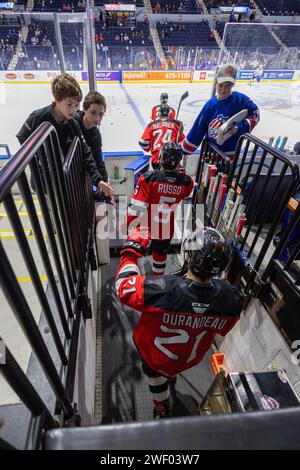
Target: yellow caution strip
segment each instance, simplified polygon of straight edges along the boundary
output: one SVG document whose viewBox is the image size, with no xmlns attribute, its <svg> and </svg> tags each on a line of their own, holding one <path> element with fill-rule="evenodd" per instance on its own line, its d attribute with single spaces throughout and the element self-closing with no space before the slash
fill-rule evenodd
<svg viewBox="0 0 300 470">
<path fill-rule="evenodd" d="M 25 277 L 17 277 L 18 282 L 23 283 L 27 283 L 32 281 L 31 277 L 29 276 Z M 40 275 L 40 280 L 43 281 L 48 281 L 48 277 L 45 275 L 41 276 Z"/>
<path fill-rule="evenodd" d="M 28 212 L 24 211 L 18 211 L 19 218 L 20 217 L 27 217 L 29 216 Z M 7 213 L 2 211 L 0 213 L 0 217 L 8 217 Z M 36 211 L 36 213 L 38 217 L 42 216 L 42 212 L 40 211 Z"/>
<path fill-rule="evenodd" d="M 25 204 L 25 201 L 17 199 L 18 200 L 14 199 L 14 203 L 17 205 L 20 205 Z M 33 202 L 35 205 L 39 204 L 39 201 L 36 199 L 34 199 Z M 2 201 L 0 204 L 0 206 L 4 205 Z"/>
<path fill-rule="evenodd" d="M 13 230 L 0 230 L 0 239 L 15 239 L 16 237 Z M 34 235 L 32 230 L 30 229 L 24 229 L 26 238 L 35 238 L 35 235 Z M 48 238 L 48 236 L 47 234 L 43 234 L 44 238 Z"/>
</svg>

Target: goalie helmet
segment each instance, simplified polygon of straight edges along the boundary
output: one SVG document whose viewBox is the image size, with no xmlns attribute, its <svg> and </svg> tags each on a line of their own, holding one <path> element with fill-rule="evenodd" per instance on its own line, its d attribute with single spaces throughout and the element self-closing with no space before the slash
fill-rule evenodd
<svg viewBox="0 0 300 470">
<path fill-rule="evenodd" d="M 162 117 L 168 117 L 169 115 L 170 109 L 168 105 L 166 104 L 162 104 L 159 109 L 159 116 Z"/>
<path fill-rule="evenodd" d="M 168 100 L 168 94 L 166 93 L 162 93 L 160 97 L 160 100 L 162 104 L 166 104 Z"/>
<path fill-rule="evenodd" d="M 166 170 L 173 170 L 177 168 L 182 158 L 182 152 L 181 148 L 178 143 L 172 142 L 167 142 L 162 148 L 160 152 L 160 156 L 159 158 L 161 167 Z"/>
<path fill-rule="evenodd" d="M 188 235 L 184 241 L 182 246 L 184 257 L 188 267 L 188 269 L 202 280 L 219 276 L 226 267 L 229 260 L 229 247 L 227 243 L 219 232 L 212 228 L 203 228 L 194 231 Z"/>
</svg>

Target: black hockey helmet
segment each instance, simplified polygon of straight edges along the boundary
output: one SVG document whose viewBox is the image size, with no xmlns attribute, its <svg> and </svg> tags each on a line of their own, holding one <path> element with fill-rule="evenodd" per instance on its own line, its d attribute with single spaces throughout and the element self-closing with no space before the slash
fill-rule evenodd
<svg viewBox="0 0 300 470">
<path fill-rule="evenodd" d="M 160 99 L 160 100 L 162 104 L 166 104 L 168 100 L 168 94 L 164 92 L 164 93 L 161 94 Z"/>
<path fill-rule="evenodd" d="M 182 158 L 182 152 L 181 148 L 179 144 L 175 142 L 168 142 L 161 149 L 159 158 L 161 167 L 166 170 L 173 170 L 177 168 Z"/>
<path fill-rule="evenodd" d="M 229 246 L 220 233 L 215 229 L 206 227 L 192 232 L 187 236 L 183 243 L 182 247 L 185 260 L 189 269 L 198 277 L 203 280 L 220 275 L 227 265 L 229 260 Z"/>
<path fill-rule="evenodd" d="M 160 104 L 159 112 L 159 116 L 162 117 L 168 117 L 169 115 L 170 109 L 168 105 L 166 104 L 162 104 L 161 106 Z"/>
</svg>

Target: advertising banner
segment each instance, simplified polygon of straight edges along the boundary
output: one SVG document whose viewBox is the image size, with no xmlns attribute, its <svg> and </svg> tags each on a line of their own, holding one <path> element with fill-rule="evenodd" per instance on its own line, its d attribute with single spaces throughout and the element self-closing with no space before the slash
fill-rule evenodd
<svg viewBox="0 0 300 470">
<path fill-rule="evenodd" d="M 0 82 L 11 83 L 50 83 L 56 76 L 60 75 L 60 71 L 20 71 L 10 70 L 8 71 L 0 71 Z M 80 81 L 81 79 L 81 72 L 67 72 L 71 75 L 76 79 Z"/>
<path fill-rule="evenodd" d="M 294 80 L 300 80 L 300 71 L 298 70 L 297 69 L 294 73 L 294 78 L 293 76 Z"/>
<path fill-rule="evenodd" d="M 212 81 L 214 77 L 214 70 L 202 70 L 204 71 L 199 70 L 197 71 L 195 71 L 193 75 L 193 81 L 197 82 L 200 81 Z"/>
<path fill-rule="evenodd" d="M 118 71 L 96 71 L 96 80 L 97 82 L 106 81 L 119 81 L 119 76 L 120 72 Z M 87 71 L 83 71 L 82 73 L 81 71 L 81 80 L 84 81 L 88 81 L 88 73 Z"/>
<path fill-rule="evenodd" d="M 162 82 L 166 83 L 179 82 L 185 83 L 196 82 L 211 82 L 214 77 L 214 70 L 180 71 L 123 71 L 118 70 L 114 71 L 96 71 L 96 82 Z M 54 78 L 60 74 L 60 71 L 42 71 L 36 70 L 30 71 L 5 70 L 0 72 L 0 83 L 50 83 Z M 300 70 L 264 70 L 262 80 L 300 80 Z M 69 71 L 67 72 L 80 82 L 88 82 L 88 71 Z M 253 78 L 254 70 L 240 70 L 236 79 L 248 81 Z"/>
<path fill-rule="evenodd" d="M 294 71 L 292 70 L 265 70 L 263 74 L 262 79 L 267 79 L 286 80 L 292 80 L 294 76 Z"/>
<path fill-rule="evenodd" d="M 292 80 L 294 77 L 294 71 L 292 70 L 264 70 L 261 78 L 264 80 Z M 240 80 L 250 80 L 253 78 L 254 74 L 254 70 L 242 70 L 238 71 L 237 79 Z"/>
<path fill-rule="evenodd" d="M 193 71 L 122 71 L 122 81 L 126 82 L 127 81 L 155 81 L 153 82 L 162 81 L 174 81 L 191 82 L 193 77 Z"/>
<path fill-rule="evenodd" d="M 237 74 L 237 80 L 246 80 L 248 81 L 252 79 L 254 74 L 254 70 L 239 70 Z"/>
</svg>

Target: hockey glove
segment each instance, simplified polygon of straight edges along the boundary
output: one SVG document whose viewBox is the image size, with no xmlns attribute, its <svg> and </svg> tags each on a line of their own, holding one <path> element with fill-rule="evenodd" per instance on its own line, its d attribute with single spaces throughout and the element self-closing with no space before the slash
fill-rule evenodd
<svg viewBox="0 0 300 470">
<path fill-rule="evenodd" d="M 137 227 L 128 237 L 126 241 L 122 247 L 120 251 L 121 257 L 125 254 L 132 253 L 138 257 L 144 256 L 148 247 L 150 242 L 149 229 L 146 227 Z"/>
</svg>

